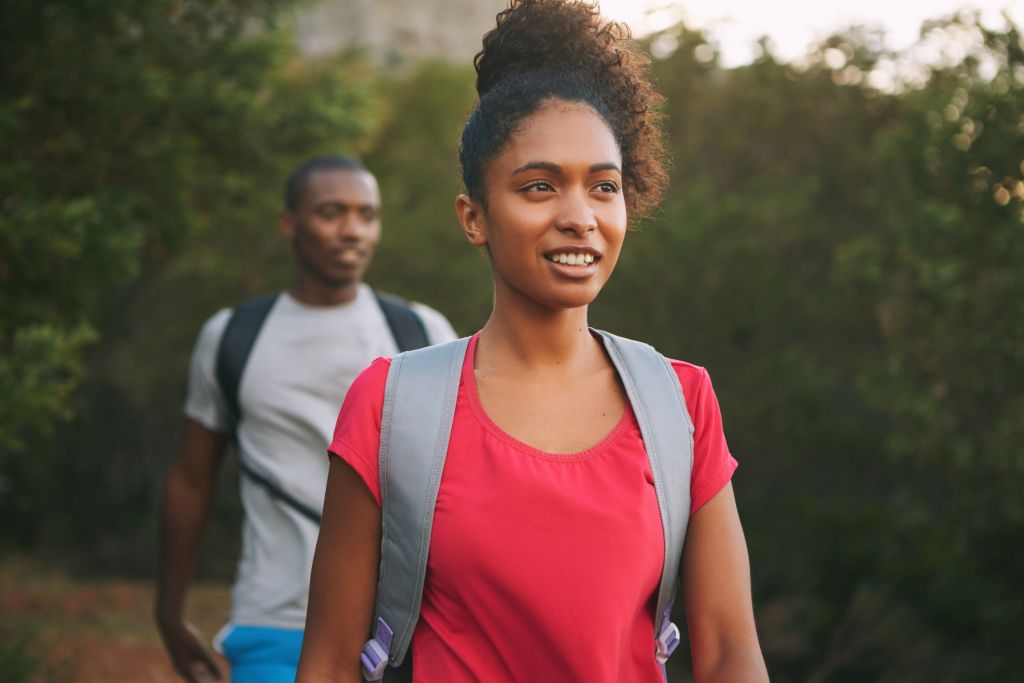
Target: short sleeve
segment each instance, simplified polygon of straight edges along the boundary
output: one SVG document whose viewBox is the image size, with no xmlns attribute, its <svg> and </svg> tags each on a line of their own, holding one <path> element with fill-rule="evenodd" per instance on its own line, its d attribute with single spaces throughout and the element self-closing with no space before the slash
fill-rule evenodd
<svg viewBox="0 0 1024 683">
<path fill-rule="evenodd" d="M 707 372 L 704 368 L 673 360 L 672 365 L 680 379 L 689 413 L 694 426 L 694 459 L 691 477 L 691 514 L 713 498 L 730 480 L 738 464 L 729 451 L 725 436 L 719 404 Z"/>
<path fill-rule="evenodd" d="M 231 313 L 231 309 L 223 309 L 208 320 L 202 327 L 193 350 L 190 367 L 187 393 L 184 409 L 185 415 L 213 432 L 222 433 L 227 432 L 228 424 L 226 403 L 216 376 L 215 370 L 217 349 Z"/>
<path fill-rule="evenodd" d="M 389 358 L 378 358 L 358 376 L 349 388 L 338 416 L 333 438 L 327 451 L 348 464 L 361 478 L 379 505 L 381 504 L 378 459 L 381 419 L 384 393 L 390 362 Z"/>
<path fill-rule="evenodd" d="M 423 322 L 429 342 L 434 345 L 454 340 L 459 337 L 447 319 L 439 312 L 425 305 L 418 303 L 413 303 L 412 308 L 420 317 Z"/>
</svg>

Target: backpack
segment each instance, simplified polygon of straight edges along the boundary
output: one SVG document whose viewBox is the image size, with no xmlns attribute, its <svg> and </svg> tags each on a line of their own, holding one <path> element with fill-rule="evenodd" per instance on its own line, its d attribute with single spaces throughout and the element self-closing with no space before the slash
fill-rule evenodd
<svg viewBox="0 0 1024 683">
<path fill-rule="evenodd" d="M 243 302 L 234 309 L 223 332 L 216 352 L 215 373 L 228 409 L 229 434 L 234 441 L 240 418 L 239 388 L 244 370 L 259 333 L 279 295 L 273 294 Z M 374 291 L 374 295 L 383 313 L 393 337 L 401 352 L 425 347 L 429 343 L 424 325 L 418 314 L 403 299 Z M 239 466 L 243 474 L 266 489 L 271 495 L 309 520 L 319 525 L 321 521 L 321 512 L 298 500 L 265 475 L 252 468 L 239 454 Z"/>
<path fill-rule="evenodd" d="M 398 667 L 406 655 L 419 614 L 436 499 L 444 465 L 468 339 L 463 339 L 397 355 L 390 365 L 385 390 L 380 433 L 379 472 L 382 508 L 382 537 L 379 576 L 374 612 L 375 632 L 360 654 L 365 680 L 380 681 L 388 664 Z M 655 610 L 654 656 L 662 666 L 680 642 L 680 631 L 671 621 L 671 607 L 678 585 L 682 551 L 689 515 L 694 430 L 678 378 L 668 361 L 649 345 L 595 330 L 602 340 L 624 386 L 639 425 L 652 470 L 664 536 L 665 557 Z"/>
</svg>

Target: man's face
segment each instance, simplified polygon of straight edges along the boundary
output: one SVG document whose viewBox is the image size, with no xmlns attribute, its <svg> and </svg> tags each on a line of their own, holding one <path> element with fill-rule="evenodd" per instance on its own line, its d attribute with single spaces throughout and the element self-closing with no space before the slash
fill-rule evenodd
<svg viewBox="0 0 1024 683">
<path fill-rule="evenodd" d="M 378 186 L 374 177 L 368 171 L 341 169 L 312 172 L 308 178 L 295 209 L 283 213 L 281 224 L 283 233 L 292 242 L 302 273 L 333 289 L 344 288 L 360 283 L 371 260 L 380 237 L 380 202 Z"/>
</svg>

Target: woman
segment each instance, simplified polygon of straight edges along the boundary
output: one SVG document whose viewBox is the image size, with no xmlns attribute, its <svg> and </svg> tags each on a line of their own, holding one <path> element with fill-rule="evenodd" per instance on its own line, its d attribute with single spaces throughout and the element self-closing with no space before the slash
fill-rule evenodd
<svg viewBox="0 0 1024 683">
<path fill-rule="evenodd" d="M 437 502 L 420 617 L 413 639 L 415 681 L 663 681 L 652 643 L 654 600 L 665 552 L 653 479 L 637 422 L 609 356 L 588 326 L 587 311 L 614 269 L 629 223 L 655 206 L 666 184 L 654 105 L 658 97 L 645 76 L 645 59 L 627 49 L 628 30 L 602 19 L 591 5 L 565 0 L 514 0 L 485 39 L 476 60 L 479 101 L 464 130 L 460 155 L 466 192 L 456 200 L 456 212 L 470 244 L 488 249 L 494 281 L 494 311 L 484 327 L 469 343 Z M 298 681 L 362 681 L 359 655 L 370 630 L 380 555 L 381 513 L 377 462 L 383 394 L 390 361 L 380 358 L 352 385 L 338 419 Z M 736 464 L 727 450 L 716 398 L 705 370 L 672 360 L 694 428 L 691 512 L 681 574 L 696 681 L 768 681 L 753 622 L 747 553 L 729 480 Z"/>
</svg>

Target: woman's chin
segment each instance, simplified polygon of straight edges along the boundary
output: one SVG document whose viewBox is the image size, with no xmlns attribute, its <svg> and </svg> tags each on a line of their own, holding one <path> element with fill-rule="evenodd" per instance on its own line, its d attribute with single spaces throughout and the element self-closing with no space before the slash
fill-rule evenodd
<svg viewBox="0 0 1024 683">
<path fill-rule="evenodd" d="M 581 288 L 577 291 L 565 291 L 553 293 L 543 297 L 539 297 L 538 301 L 549 308 L 556 309 L 576 309 L 586 307 L 595 301 L 601 289 L 594 290 L 587 288 Z"/>
</svg>

